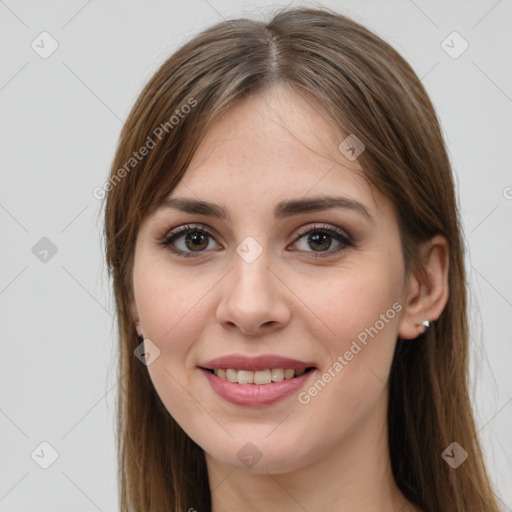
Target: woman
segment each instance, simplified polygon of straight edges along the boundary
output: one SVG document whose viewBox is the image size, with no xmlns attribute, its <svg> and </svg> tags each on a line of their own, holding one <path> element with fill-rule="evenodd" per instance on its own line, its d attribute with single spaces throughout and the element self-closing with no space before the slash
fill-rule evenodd
<svg viewBox="0 0 512 512">
<path fill-rule="evenodd" d="M 386 42 L 346 17 L 324 10 L 297 9 L 280 12 L 269 24 L 246 20 L 227 21 L 204 31 L 170 57 L 145 87 L 124 126 L 108 183 L 105 222 L 107 260 L 114 283 L 120 338 L 120 388 L 118 418 L 121 510 L 125 511 L 326 510 L 456 512 L 499 510 L 485 471 L 467 391 L 468 336 L 463 245 L 451 169 L 434 109 L 424 89 L 409 65 Z"/>
</svg>

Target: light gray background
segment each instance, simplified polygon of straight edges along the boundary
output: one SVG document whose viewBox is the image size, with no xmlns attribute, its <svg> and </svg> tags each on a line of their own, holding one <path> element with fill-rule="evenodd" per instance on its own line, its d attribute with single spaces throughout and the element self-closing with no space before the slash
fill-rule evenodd
<svg viewBox="0 0 512 512">
<path fill-rule="evenodd" d="M 287 3 L 225 0 L 151 1 L 26 1 L 0 0 L 0 134 L 1 160 L 0 217 L 2 232 L 0 258 L 1 357 L 0 364 L 0 511 L 117 511 L 114 421 L 116 384 L 115 373 L 115 328 L 112 316 L 113 307 L 102 253 L 100 203 L 91 192 L 105 181 L 122 124 L 140 90 L 167 55 L 201 29 L 227 17 L 251 16 Z M 512 275 L 510 271 L 512 212 L 512 71 L 511 0 L 429 2 L 417 0 L 371 1 L 342 0 L 320 3 L 353 17 L 392 44 L 413 66 L 428 90 L 439 115 L 456 175 L 468 250 L 467 258 L 471 288 L 472 366 L 477 420 L 492 479 L 507 511 L 512 505 L 512 370 Z M 43 30 L 49 32 L 60 47 L 45 60 L 30 47 Z M 455 30 L 469 43 L 469 48 L 455 60 L 440 45 Z M 43 263 L 31 251 L 42 237 L 50 238 L 58 252 Z M 47 441 L 60 455 L 47 470 L 35 463 L 49 461 L 50 449 L 39 443 Z"/>
</svg>

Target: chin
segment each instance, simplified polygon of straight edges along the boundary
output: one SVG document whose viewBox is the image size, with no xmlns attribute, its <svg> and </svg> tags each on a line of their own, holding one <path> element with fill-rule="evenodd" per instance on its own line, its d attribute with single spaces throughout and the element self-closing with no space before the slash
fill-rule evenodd
<svg viewBox="0 0 512 512">
<path fill-rule="evenodd" d="M 306 448 L 303 441 L 308 439 L 305 435 L 300 436 L 301 441 L 297 441 L 289 437 L 268 439 L 268 430 L 265 435 L 258 437 L 254 436 L 238 437 L 220 446 L 212 446 L 211 441 L 204 448 L 207 453 L 219 463 L 238 471 L 254 474 L 275 474 L 291 472 L 309 464 L 313 458 L 314 447 Z"/>
</svg>

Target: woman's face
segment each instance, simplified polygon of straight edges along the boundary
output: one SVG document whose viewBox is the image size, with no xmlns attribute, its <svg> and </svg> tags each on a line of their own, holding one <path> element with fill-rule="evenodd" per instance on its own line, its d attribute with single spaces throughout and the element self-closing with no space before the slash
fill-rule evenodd
<svg viewBox="0 0 512 512">
<path fill-rule="evenodd" d="M 140 322 L 150 357 L 147 371 L 163 404 L 188 435 L 206 451 L 207 459 L 252 472 L 286 472 L 312 464 L 323 456 L 356 446 L 368 446 L 362 439 L 380 438 L 385 424 L 388 378 L 405 295 L 405 279 L 398 224 L 391 203 L 354 171 L 360 167 L 349 140 L 335 130 L 320 105 L 283 86 L 276 86 L 232 108 L 210 129 L 182 180 L 170 194 L 168 203 L 144 220 L 137 238 L 133 276 L 134 292 L 133 309 Z M 171 199 L 210 202 L 219 216 L 198 207 L 194 213 L 171 206 Z M 326 197 L 342 199 L 328 209 L 320 201 Z"/>
</svg>

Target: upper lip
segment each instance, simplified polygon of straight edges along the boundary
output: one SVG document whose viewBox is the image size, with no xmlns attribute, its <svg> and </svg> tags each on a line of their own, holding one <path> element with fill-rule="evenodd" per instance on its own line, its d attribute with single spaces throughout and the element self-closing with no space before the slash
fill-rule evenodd
<svg viewBox="0 0 512 512">
<path fill-rule="evenodd" d="M 204 363 L 198 366 L 207 369 L 232 369 L 254 371 L 277 368 L 290 369 L 305 369 L 309 367 L 315 367 L 315 363 L 302 361 L 277 355 L 270 355 L 249 356 L 238 354 L 221 356 Z"/>
</svg>

